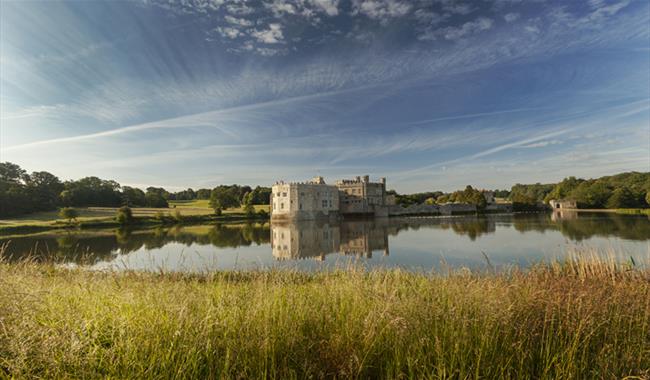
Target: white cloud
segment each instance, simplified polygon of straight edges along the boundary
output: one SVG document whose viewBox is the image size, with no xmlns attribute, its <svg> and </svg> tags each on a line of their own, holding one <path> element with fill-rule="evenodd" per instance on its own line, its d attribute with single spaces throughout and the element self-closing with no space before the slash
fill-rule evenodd
<svg viewBox="0 0 650 380">
<path fill-rule="evenodd" d="M 352 6 L 353 8 L 353 15 L 360 13 L 372 19 L 379 20 L 383 22 L 388 22 L 391 18 L 395 18 L 403 16 L 409 12 L 412 8 L 411 4 L 397 0 L 353 0 Z"/>
<path fill-rule="evenodd" d="M 546 141 L 542 141 L 529 144 L 520 146 L 520 148 L 537 148 L 546 147 L 552 145 L 558 145 L 563 143 L 563 141 L 557 140 L 544 140 Z"/>
<path fill-rule="evenodd" d="M 240 26 L 247 27 L 253 26 L 253 22 L 249 20 L 242 18 L 238 18 L 228 15 L 224 16 L 224 20 L 231 24 Z"/>
<path fill-rule="evenodd" d="M 329 16 L 334 16 L 338 15 L 339 11 L 338 10 L 338 6 L 339 0 L 311 0 L 310 3 L 327 14 Z"/>
<path fill-rule="evenodd" d="M 231 38 L 229 39 L 234 39 L 244 34 L 237 29 L 230 27 L 219 27 L 215 29 L 215 30 L 224 37 Z"/>
<path fill-rule="evenodd" d="M 508 14 L 504 15 L 504 20 L 509 23 L 512 22 L 516 21 L 520 16 L 520 14 L 515 12 L 510 12 L 512 13 L 506 13 Z"/>
<path fill-rule="evenodd" d="M 228 12 L 232 14 L 241 16 L 248 15 L 254 12 L 254 8 L 250 7 L 244 3 L 237 3 L 233 4 L 229 4 L 225 6 Z"/>
<path fill-rule="evenodd" d="M 284 39 L 282 29 L 282 25 L 278 23 L 269 24 L 269 29 L 260 31 L 258 30 L 254 30 L 251 32 L 251 36 L 255 37 L 258 41 L 263 43 L 270 44 L 282 43 Z"/>
<path fill-rule="evenodd" d="M 493 25 L 493 20 L 485 17 L 480 17 L 475 20 L 467 22 L 458 27 L 451 26 L 435 30 L 430 30 L 419 36 L 419 40 L 434 40 L 441 37 L 447 40 L 457 40 L 467 36 L 491 29 Z"/>
<path fill-rule="evenodd" d="M 414 12 L 414 16 L 417 21 L 423 24 L 426 24 L 434 26 L 439 24 L 446 20 L 450 17 L 450 14 L 441 14 L 423 9 L 419 9 Z"/>
<path fill-rule="evenodd" d="M 264 6 L 272 11 L 276 17 L 280 17 L 283 13 L 290 14 L 296 14 L 296 7 L 292 3 L 282 0 L 275 0 L 271 3 L 265 3 Z"/>
<path fill-rule="evenodd" d="M 540 32 L 540 28 L 534 25 L 528 25 L 524 28 L 527 32 L 535 34 L 539 34 Z"/>
</svg>

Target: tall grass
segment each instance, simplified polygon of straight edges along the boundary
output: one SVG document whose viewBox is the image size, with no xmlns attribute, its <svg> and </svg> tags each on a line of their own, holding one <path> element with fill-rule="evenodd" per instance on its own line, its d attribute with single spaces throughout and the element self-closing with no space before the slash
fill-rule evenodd
<svg viewBox="0 0 650 380">
<path fill-rule="evenodd" d="M 441 275 L 399 271 L 368 271 L 354 268 L 328 273 L 305 273 L 285 271 L 251 272 L 224 272 L 205 275 L 95 272 L 27 262 L 16 264 L 0 263 L 0 377 L 35 378 L 373 378 L 512 378 L 647 378 L 650 374 L 650 273 L 649 269 L 577 253 L 564 261 L 501 274 L 454 272 Z"/>
</svg>

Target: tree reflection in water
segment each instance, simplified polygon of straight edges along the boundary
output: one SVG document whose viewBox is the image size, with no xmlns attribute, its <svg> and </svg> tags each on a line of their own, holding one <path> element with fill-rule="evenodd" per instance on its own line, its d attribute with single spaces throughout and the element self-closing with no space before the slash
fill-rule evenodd
<svg viewBox="0 0 650 380">
<path fill-rule="evenodd" d="M 378 252 L 382 255 L 389 255 L 389 238 L 407 230 L 429 229 L 452 232 L 473 241 L 484 235 L 496 233 L 498 228 L 513 229 L 523 233 L 557 231 L 569 240 L 578 242 L 594 237 L 615 237 L 628 240 L 641 241 L 650 240 L 650 218 L 642 215 L 622 215 L 606 213 L 581 213 L 559 214 L 536 213 L 530 214 L 471 216 L 444 218 L 405 218 L 347 221 L 332 224 L 313 222 L 282 224 L 257 223 L 162 227 L 143 230 L 124 229 L 93 231 L 70 231 L 5 238 L 0 238 L 0 246 L 5 246 L 3 255 L 11 261 L 30 257 L 36 260 L 90 264 L 140 250 L 155 250 L 172 243 L 188 246 L 195 245 L 212 246 L 219 249 L 256 245 L 269 244 L 274 258 L 289 259 L 311 257 L 322 258 L 326 255 L 337 252 L 343 255 L 369 257 Z"/>
</svg>

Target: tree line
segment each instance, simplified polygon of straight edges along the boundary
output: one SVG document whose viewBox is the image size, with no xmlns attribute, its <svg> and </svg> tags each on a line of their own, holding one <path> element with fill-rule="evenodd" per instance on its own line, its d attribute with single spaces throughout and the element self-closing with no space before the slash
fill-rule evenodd
<svg viewBox="0 0 650 380">
<path fill-rule="evenodd" d="M 570 176 L 557 184 L 517 184 L 512 187 L 510 198 L 515 209 L 524 210 L 537 209 L 544 206 L 550 200 L 574 200 L 579 208 L 601 209 L 606 208 L 645 208 L 650 206 L 650 173 L 629 172 L 587 180 Z"/>
<path fill-rule="evenodd" d="M 233 197 L 233 201 L 227 202 L 221 208 L 237 207 L 241 205 L 269 204 L 271 189 L 267 187 L 255 187 L 235 185 L 219 186 L 213 189 L 200 189 L 195 191 L 191 188 L 176 192 L 170 192 L 160 187 L 149 187 L 144 190 L 127 186 L 121 186 L 117 181 L 101 179 L 93 176 L 75 180 L 63 181 L 53 174 L 43 171 L 28 173 L 18 165 L 4 161 L 0 166 L 0 217 L 8 217 L 42 211 L 49 211 L 64 207 L 118 207 L 122 206 L 135 207 L 168 208 L 170 200 L 184 200 L 209 199 L 226 194 Z"/>
</svg>

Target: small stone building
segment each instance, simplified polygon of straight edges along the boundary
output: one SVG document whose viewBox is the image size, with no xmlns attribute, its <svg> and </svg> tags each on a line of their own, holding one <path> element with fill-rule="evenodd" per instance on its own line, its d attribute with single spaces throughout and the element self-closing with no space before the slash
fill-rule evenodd
<svg viewBox="0 0 650 380">
<path fill-rule="evenodd" d="M 574 200 L 550 200 L 549 203 L 550 207 L 554 210 L 569 209 L 577 209 L 577 202 Z"/>
</svg>

